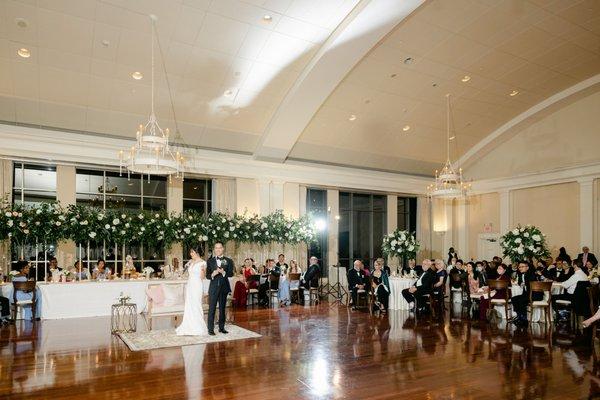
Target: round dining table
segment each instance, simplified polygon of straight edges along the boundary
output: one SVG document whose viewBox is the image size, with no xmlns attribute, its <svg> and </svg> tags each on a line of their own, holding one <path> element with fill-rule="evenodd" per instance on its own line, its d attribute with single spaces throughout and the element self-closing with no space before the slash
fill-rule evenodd
<svg viewBox="0 0 600 400">
<path fill-rule="evenodd" d="M 389 277 L 390 286 L 389 309 L 392 310 L 408 310 L 409 306 L 405 299 L 403 298 L 402 294 L 402 290 L 410 287 L 417 280 L 413 278 L 392 277 Z"/>
</svg>

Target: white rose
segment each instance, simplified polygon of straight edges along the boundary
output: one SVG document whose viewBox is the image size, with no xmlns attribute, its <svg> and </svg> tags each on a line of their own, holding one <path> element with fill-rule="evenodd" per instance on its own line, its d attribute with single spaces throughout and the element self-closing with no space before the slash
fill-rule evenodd
<svg viewBox="0 0 600 400">
<path fill-rule="evenodd" d="M 392 240 L 390 243 L 393 247 L 396 246 L 397 242 L 396 240 Z"/>
<path fill-rule="evenodd" d="M 37 220 L 35 223 L 36 226 L 39 226 L 40 224 L 39 220 L 38 222 Z"/>
<path fill-rule="evenodd" d="M 515 238 L 515 243 L 519 243 L 518 244 L 522 242 L 522 239 L 521 238 L 517 238 L 516 240 Z"/>
<path fill-rule="evenodd" d="M 25 233 L 23 234 L 27 234 L 25 235 L 29 234 L 29 230 L 27 229 L 26 228 L 23 232 Z"/>
<path fill-rule="evenodd" d="M 126 218 L 126 215 L 125 214 L 121 214 L 121 218 L 124 219 Z"/>
<path fill-rule="evenodd" d="M 184 231 L 186 234 L 190 234 L 191 231 L 190 230 L 187 226 L 185 229 L 184 227 Z"/>
<path fill-rule="evenodd" d="M 159 214 L 155 214 L 155 218 L 159 218 Z"/>
<path fill-rule="evenodd" d="M 145 227 L 142 227 L 140 228 L 143 233 L 145 231 Z"/>
<path fill-rule="evenodd" d="M 129 228 L 130 226 L 129 222 L 128 224 L 127 222 L 125 225 L 126 228 Z"/>
<path fill-rule="evenodd" d="M 39 209 L 37 209 L 36 212 L 37 215 L 41 214 L 43 212 Z"/>
<path fill-rule="evenodd" d="M 110 229 L 110 225 L 109 224 L 105 224 L 105 229 Z"/>
<path fill-rule="evenodd" d="M 408 247 L 409 252 L 410 251 L 414 251 L 414 245 L 413 247 L 412 245 Z"/>
<path fill-rule="evenodd" d="M 537 242 L 541 241 L 541 237 L 539 235 L 535 234 L 533 236 L 532 234 L 532 239 Z"/>
<path fill-rule="evenodd" d="M 113 219 L 112 223 L 114 224 L 112 225 L 117 225 L 121 222 L 120 221 L 118 218 L 114 218 L 116 219 Z"/>
<path fill-rule="evenodd" d="M 86 220 L 85 220 L 81 222 L 81 225 L 88 225 L 88 221 Z"/>
<path fill-rule="evenodd" d="M 224 218 L 222 218 L 221 222 L 224 223 L 226 222 L 226 219 Z"/>
<path fill-rule="evenodd" d="M 61 222 L 59 221 L 57 221 L 56 224 L 56 226 L 61 226 Z"/>
<path fill-rule="evenodd" d="M 90 232 L 89 235 L 92 239 L 96 237 L 96 233 L 94 232 Z"/>
<path fill-rule="evenodd" d="M 12 214 L 10 212 L 6 212 L 5 215 L 7 217 L 11 217 Z"/>
<path fill-rule="evenodd" d="M 512 232 L 513 235 L 517 235 L 519 234 L 519 230 L 515 228 Z"/>
<path fill-rule="evenodd" d="M 520 248 L 517 248 L 517 252 L 518 254 L 522 254 L 524 253 L 524 249 L 522 247 L 518 247 Z"/>
<path fill-rule="evenodd" d="M 236 229 L 235 228 L 234 226 L 230 226 L 229 230 L 232 232 Z"/>
<path fill-rule="evenodd" d="M 522 235 L 527 238 L 530 236 L 528 232 L 526 232 Z"/>
<path fill-rule="evenodd" d="M 8 226 L 11 227 L 15 224 L 14 223 L 13 220 L 9 220 L 7 223 Z"/>
<path fill-rule="evenodd" d="M 229 237 L 229 232 L 225 232 L 224 236 L 227 238 Z"/>
<path fill-rule="evenodd" d="M 202 237 L 202 241 L 208 241 L 208 237 L 205 235 L 203 236 Z"/>
<path fill-rule="evenodd" d="M 121 230 L 120 233 L 121 235 L 125 235 L 126 232 L 123 230 Z"/>
<path fill-rule="evenodd" d="M 532 245 L 528 246 L 528 249 L 531 251 L 535 250 L 534 249 L 534 247 L 535 246 Z"/>
</svg>

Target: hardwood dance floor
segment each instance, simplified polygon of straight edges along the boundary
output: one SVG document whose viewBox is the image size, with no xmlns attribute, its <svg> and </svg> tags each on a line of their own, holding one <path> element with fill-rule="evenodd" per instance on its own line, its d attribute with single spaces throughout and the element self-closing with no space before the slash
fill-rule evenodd
<svg viewBox="0 0 600 400">
<path fill-rule="evenodd" d="M 237 311 L 235 317 L 237 325 L 263 334 L 261 338 L 204 345 L 131 352 L 121 340 L 109 334 L 109 318 L 23 322 L 0 329 L 0 398 L 18 399 L 22 398 L 119 399 L 294 399 L 344 398 L 349 399 L 569 399 L 590 398 L 600 394 L 600 371 L 589 339 L 558 331 L 549 335 L 541 325 L 527 331 L 446 317 L 443 322 L 415 321 L 405 312 L 393 312 L 389 317 L 377 318 L 342 307 L 331 308 L 325 303 L 319 306 L 308 308 L 296 306 L 286 309 Z"/>
</svg>

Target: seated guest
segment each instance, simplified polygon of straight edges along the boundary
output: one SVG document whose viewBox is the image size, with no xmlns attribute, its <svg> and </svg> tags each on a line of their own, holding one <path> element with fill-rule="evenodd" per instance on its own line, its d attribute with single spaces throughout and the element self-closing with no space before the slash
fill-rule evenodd
<svg viewBox="0 0 600 400">
<path fill-rule="evenodd" d="M 234 287 L 233 294 L 233 303 L 235 307 L 245 308 L 247 304 L 248 284 L 244 270 L 245 265 L 241 270 L 237 280 Z"/>
<path fill-rule="evenodd" d="M 369 277 L 371 274 L 371 273 L 370 269 L 368 265 L 364 265 L 363 263 L 363 270 L 365 277 Z"/>
<path fill-rule="evenodd" d="M 307 291 L 310 287 L 314 288 L 319 287 L 319 283 L 320 269 L 318 262 L 318 258 L 313 255 L 310 259 L 310 264 L 307 270 L 302 279 L 303 285 Z"/>
<path fill-rule="evenodd" d="M 352 309 L 355 309 L 355 305 L 357 304 L 358 290 L 364 290 L 366 281 L 366 278 L 364 274 L 364 266 L 361 260 L 355 260 L 353 264 L 353 268 L 349 270 L 347 275 L 348 283 L 348 287 L 351 294 L 352 305 L 353 305 Z"/>
<path fill-rule="evenodd" d="M 405 275 L 413 275 L 420 276 L 423 272 L 424 268 L 423 270 L 422 266 L 416 265 L 416 261 L 413 259 L 409 259 L 408 261 L 408 265 L 403 267 L 402 270 L 402 274 Z"/>
<path fill-rule="evenodd" d="M 557 261 L 559 260 L 567 263 L 567 265 L 571 265 L 572 261 L 571 257 L 567 254 L 566 249 L 563 247 L 562 246 L 559 250 L 559 254 L 556 259 Z"/>
<path fill-rule="evenodd" d="M 19 275 L 13 276 L 12 281 L 15 282 L 25 282 L 29 280 L 30 267 L 30 263 L 26 261 L 18 261 L 15 266 L 15 270 L 19 271 Z M 16 293 L 16 301 L 23 301 L 32 300 L 34 294 L 30 292 L 24 292 L 19 289 Z M 33 310 L 25 307 L 24 312 L 23 319 L 31 319 L 31 312 L 33 311 L 34 313 L 38 310 Z"/>
<path fill-rule="evenodd" d="M 564 289 L 563 294 L 552 295 L 553 308 L 556 308 L 556 300 L 567 300 L 573 302 L 573 296 L 578 282 L 583 281 L 588 281 L 588 275 L 583 271 L 581 261 L 577 258 L 573 263 L 574 269 L 574 273 L 565 281 L 561 282 L 561 285 Z"/>
<path fill-rule="evenodd" d="M 383 266 L 382 270 L 385 271 L 388 277 L 391 276 L 391 270 L 389 266 L 385 265 L 385 261 L 384 258 L 378 258 L 377 257 L 376 262 L 378 262 Z"/>
<path fill-rule="evenodd" d="M 279 298 L 279 303 L 281 307 L 284 307 L 290 304 L 290 285 L 289 276 L 287 272 L 289 268 L 281 267 L 281 274 L 279 280 L 278 294 Z"/>
<path fill-rule="evenodd" d="M 480 261 L 479 261 L 475 263 L 475 268 L 481 281 L 482 280 L 484 283 L 487 281 L 487 276 L 486 274 L 484 262 Z"/>
<path fill-rule="evenodd" d="M 244 278 L 245 284 L 245 286 L 249 289 L 254 289 L 258 287 L 258 282 L 256 281 L 249 282 L 250 277 L 253 275 L 257 275 L 258 273 L 254 267 L 253 265 L 253 261 L 251 258 L 247 258 L 244 260 L 244 264 L 242 268 L 242 274 Z"/>
<path fill-rule="evenodd" d="M 99 259 L 97 262 L 96 268 L 94 269 L 93 274 L 94 279 L 99 280 L 105 280 L 110 279 L 111 272 L 110 268 L 109 268 L 105 266 L 105 262 L 103 259 Z"/>
<path fill-rule="evenodd" d="M 470 295 L 471 294 L 485 293 L 485 282 L 484 278 L 480 272 L 476 268 L 475 264 L 472 262 L 468 262 L 466 265 L 466 274 L 468 285 Z"/>
<path fill-rule="evenodd" d="M 283 254 L 279 254 L 278 257 L 278 261 L 276 264 L 277 268 L 278 266 L 281 272 L 281 270 L 285 270 L 287 271 L 289 267 L 288 268 L 288 264 L 285 261 L 285 255 Z"/>
<path fill-rule="evenodd" d="M 530 268 L 528 261 L 522 261 L 517 264 L 518 271 L 513 284 L 522 288 L 522 293 L 512 297 L 513 310 L 516 314 L 516 318 L 513 318 L 513 322 L 518 325 L 527 325 L 527 306 L 529 303 L 529 282 L 537 280 L 534 272 Z M 533 295 L 533 301 L 539 301 L 543 299 L 543 294 L 538 292 Z"/>
<path fill-rule="evenodd" d="M 290 289 L 299 289 L 300 282 L 302 278 L 302 271 L 297 262 L 295 259 L 291 259 L 293 260 L 290 260 L 290 265 L 289 274 L 300 274 L 300 280 L 296 281 L 290 281 Z"/>
<path fill-rule="evenodd" d="M 502 263 L 497 267 L 497 275 L 496 280 L 510 281 L 511 277 L 506 273 L 507 269 L 507 268 L 506 264 Z M 492 293 L 491 298 L 494 299 L 505 299 L 506 297 L 506 289 L 499 289 Z"/>
<path fill-rule="evenodd" d="M 577 260 L 580 260 L 583 266 L 585 266 L 588 261 L 590 262 L 592 267 L 594 267 L 598 264 L 598 260 L 594 254 L 589 252 L 589 247 L 586 246 L 582 247 L 582 251 L 583 252 L 578 255 Z"/>
<path fill-rule="evenodd" d="M 451 264 L 453 258 L 456 259 L 458 259 L 458 255 L 454 248 L 452 247 L 450 247 L 448 253 L 448 264 Z"/>
<path fill-rule="evenodd" d="M 559 282 L 563 282 L 569 279 L 574 273 L 574 271 L 570 264 L 565 261 L 560 260 L 557 258 L 556 264 L 556 268 L 555 277 L 554 281 Z"/>
<path fill-rule="evenodd" d="M 389 290 L 384 284 L 381 278 L 373 275 L 371 286 L 372 284 L 372 289 L 375 299 L 373 306 L 373 313 L 378 311 L 383 314 L 387 312 L 389 301 Z M 381 272 L 385 273 L 384 271 Z"/>
<path fill-rule="evenodd" d="M 409 304 L 410 309 L 418 309 L 418 300 L 425 295 L 431 293 L 432 287 L 435 280 L 435 273 L 431 269 L 431 260 L 425 259 L 422 264 L 423 273 L 421 275 L 413 285 L 409 288 L 402 290 L 402 295 Z"/>
<path fill-rule="evenodd" d="M 375 260 L 374 265 L 374 269 L 372 273 L 372 276 L 380 279 L 382 284 L 383 284 L 388 292 L 390 291 L 389 276 L 385 270 L 384 269 L 384 263 L 382 258 L 379 258 Z"/>
<path fill-rule="evenodd" d="M 272 275 L 276 276 L 275 262 L 273 259 L 267 259 L 263 273 L 261 275 L 261 282 L 258 288 L 258 301 L 260 306 L 267 306 L 269 301 L 267 291 L 268 293 L 269 288 L 276 289 L 276 287 L 271 287 L 271 283 L 269 277 Z"/>
<path fill-rule="evenodd" d="M 448 265 L 448 270 L 451 270 L 456 267 L 456 264 L 458 260 L 457 258 L 453 257 Z"/>
<path fill-rule="evenodd" d="M 546 280 L 545 273 L 547 270 L 547 265 L 545 261 L 543 260 L 538 260 L 536 266 L 535 270 L 536 278 L 537 280 L 542 281 Z"/>
<path fill-rule="evenodd" d="M 497 266 L 498 264 L 494 261 L 488 262 L 484 260 L 483 262 L 485 271 L 485 275 L 487 279 L 497 279 Z"/>
<path fill-rule="evenodd" d="M 87 267 L 84 267 L 82 262 L 80 261 L 82 260 L 77 260 L 74 264 L 72 268 L 70 268 L 70 270 L 75 278 L 75 280 L 89 280 L 91 279 L 91 275 Z"/>
<path fill-rule="evenodd" d="M 433 293 L 437 296 L 439 300 L 443 301 L 445 284 L 447 279 L 447 275 L 446 267 L 442 259 L 437 259 L 435 262 L 436 280 L 433 286 Z"/>
<path fill-rule="evenodd" d="M 465 272 L 463 268 L 463 261 L 460 259 L 456 261 L 454 268 L 450 269 L 449 275 L 451 278 L 450 283 L 451 287 L 459 289 L 465 281 L 466 282 L 467 277 Z M 459 277 L 460 279 L 455 278 Z"/>
</svg>

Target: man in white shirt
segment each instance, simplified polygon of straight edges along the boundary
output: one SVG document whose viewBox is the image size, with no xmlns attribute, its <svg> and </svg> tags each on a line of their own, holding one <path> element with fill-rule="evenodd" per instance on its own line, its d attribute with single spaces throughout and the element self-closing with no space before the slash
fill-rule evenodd
<svg viewBox="0 0 600 400">
<path fill-rule="evenodd" d="M 583 281 L 588 281 L 588 277 L 582 269 L 582 265 L 580 260 L 573 261 L 574 271 L 573 275 L 563 282 L 559 284 L 565 289 L 562 294 L 552 296 L 553 305 L 556 309 L 556 300 L 567 300 L 573 302 L 574 298 L 574 295 L 578 282 Z"/>
</svg>

